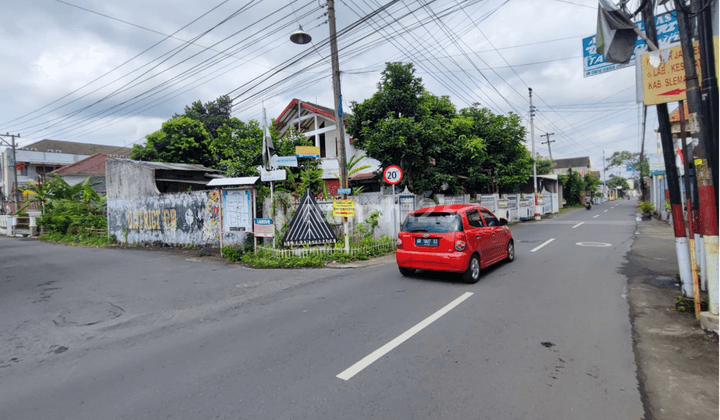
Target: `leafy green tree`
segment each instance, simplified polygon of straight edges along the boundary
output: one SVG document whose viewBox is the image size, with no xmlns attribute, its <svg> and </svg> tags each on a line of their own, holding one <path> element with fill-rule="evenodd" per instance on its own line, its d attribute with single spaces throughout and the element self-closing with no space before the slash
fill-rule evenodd
<svg viewBox="0 0 720 420">
<path fill-rule="evenodd" d="M 492 193 L 505 193 L 515 191 L 519 185 L 526 182 L 532 173 L 532 159 L 529 152 L 523 143 L 526 129 L 521 125 L 520 117 L 512 113 L 506 116 L 493 114 L 489 109 L 475 106 L 468 108 L 462 109 L 459 114 L 471 122 L 468 133 L 463 133 L 469 138 L 481 138 L 484 145 L 484 159 L 470 168 L 468 183 L 473 191 Z"/>
<path fill-rule="evenodd" d="M 550 174 L 555 166 L 555 163 L 549 159 L 540 158 L 536 160 L 536 166 L 537 174 L 540 175 Z"/>
<path fill-rule="evenodd" d="M 585 189 L 585 180 L 580 176 L 579 172 L 573 171 L 570 167 L 567 173 L 558 175 L 558 180 L 563 188 L 563 196 L 568 205 L 578 205 L 583 204 L 583 196 Z"/>
<path fill-rule="evenodd" d="M 609 169 L 613 167 L 617 167 L 625 165 L 629 163 L 635 163 L 638 161 L 639 153 L 632 153 L 628 151 L 616 151 L 610 157 L 605 159 L 605 170 Z"/>
<path fill-rule="evenodd" d="M 216 165 L 224 170 L 229 177 L 242 176 L 258 176 L 257 167 L 262 164 L 261 160 L 263 129 L 257 121 L 253 120 L 246 123 L 236 118 L 232 118 L 217 129 L 217 136 L 211 140 L 210 151 L 218 160 Z"/>
<path fill-rule="evenodd" d="M 185 117 L 201 122 L 213 140 L 218 136 L 218 130 L 231 119 L 232 101 L 229 96 L 223 95 L 214 100 L 204 104 L 199 101 L 193 102 L 190 106 L 186 106 L 183 115 L 174 114 L 173 119 L 177 119 Z"/>
<path fill-rule="evenodd" d="M 432 190 L 436 192 L 460 192 L 461 186 L 470 191 L 499 193 L 512 191 L 527 180 L 532 171 L 532 159 L 523 144 L 524 130 L 517 115 L 511 114 L 507 116 L 495 115 L 488 109 L 475 106 L 457 112 L 447 95 L 439 97 L 426 91 L 412 64 L 387 63 L 376 93 L 362 103 L 352 102 L 352 115 L 348 117 L 348 129 L 357 147 L 366 151 L 367 155 L 380 161 L 383 166 L 400 165 L 405 174 L 401 186 L 406 185 L 414 192 Z"/>
<path fill-rule="evenodd" d="M 580 173 L 569 168 L 567 173 L 558 175 L 558 180 L 563 188 L 563 196 L 568 205 L 579 205 L 584 203 L 584 198 L 586 194 L 594 193 L 597 190 L 600 180 L 592 174 L 588 173 L 583 176 L 580 175 Z"/>
<path fill-rule="evenodd" d="M 628 183 L 626 178 L 618 176 L 615 176 L 608 181 L 608 187 L 611 188 L 621 187 L 626 190 L 630 189 L 629 183 Z"/>
<path fill-rule="evenodd" d="M 201 122 L 187 117 L 181 117 L 164 122 L 160 130 L 146 136 L 147 141 L 144 146 L 134 144 L 130 157 L 137 160 L 197 164 L 212 167 L 214 162 L 210 149 L 210 141 L 211 137 Z"/>
<path fill-rule="evenodd" d="M 481 164 L 486 156 L 483 140 L 472 134 L 471 121 L 458 117 L 455 107 L 447 96 L 438 97 L 426 91 L 423 87 L 421 78 L 415 76 L 413 64 L 387 63 L 376 93 L 370 98 L 361 103 L 353 102 L 351 106 L 353 111 L 348 118 L 348 131 L 356 139 L 355 146 L 365 151 L 367 155 L 380 161 L 382 166 L 399 165 L 403 169 L 404 177 L 400 187 L 406 185 L 413 191 L 459 192 L 461 188 L 460 178 L 467 178 L 469 169 Z M 465 130 L 458 130 L 458 126 L 463 126 Z"/>
<path fill-rule="evenodd" d="M 404 177 L 401 185 L 408 185 L 412 191 L 439 190 L 443 184 L 454 182 L 451 174 L 444 174 L 443 150 L 452 139 L 452 119 L 456 113 L 454 107 L 447 97 L 438 98 L 424 90 L 421 78 L 415 76 L 415 70 L 412 64 L 394 63 L 387 63 L 377 87 L 377 92 L 370 98 L 360 103 L 355 102 L 351 104 L 352 112 L 347 121 L 349 134 L 356 139 L 354 145 L 365 151 L 367 155 L 380 161 L 382 166 L 397 165 L 403 167 Z M 435 159 L 437 166 L 429 166 L 430 159 Z"/>
</svg>

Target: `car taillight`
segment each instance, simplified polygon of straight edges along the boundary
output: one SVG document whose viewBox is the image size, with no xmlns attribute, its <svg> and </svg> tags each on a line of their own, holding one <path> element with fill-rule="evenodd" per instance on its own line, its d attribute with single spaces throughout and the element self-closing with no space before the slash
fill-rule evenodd
<svg viewBox="0 0 720 420">
<path fill-rule="evenodd" d="M 463 241 L 457 240 L 454 245 L 456 251 L 460 252 L 465 250 L 466 248 L 466 243 Z"/>
<path fill-rule="evenodd" d="M 402 239 L 400 238 L 398 238 L 396 243 L 397 247 L 397 248 L 401 248 L 402 246 Z"/>
</svg>

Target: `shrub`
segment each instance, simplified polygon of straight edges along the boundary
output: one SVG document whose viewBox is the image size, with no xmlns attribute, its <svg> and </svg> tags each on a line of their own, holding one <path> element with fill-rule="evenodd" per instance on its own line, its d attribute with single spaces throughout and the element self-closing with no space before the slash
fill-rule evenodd
<svg viewBox="0 0 720 420">
<path fill-rule="evenodd" d="M 653 203 L 646 201 L 642 201 L 638 203 L 638 208 L 644 213 L 651 213 L 655 211 L 655 207 Z"/>
<path fill-rule="evenodd" d="M 241 260 L 241 253 L 233 246 L 226 246 L 222 248 L 221 249 L 221 255 L 227 259 L 227 260 L 235 262 Z"/>
</svg>

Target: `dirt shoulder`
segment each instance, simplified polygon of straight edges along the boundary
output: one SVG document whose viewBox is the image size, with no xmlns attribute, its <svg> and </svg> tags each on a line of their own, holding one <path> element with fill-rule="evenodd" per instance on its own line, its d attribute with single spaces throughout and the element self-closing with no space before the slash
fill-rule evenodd
<svg viewBox="0 0 720 420">
<path fill-rule="evenodd" d="M 678 312 L 675 308 L 675 300 L 681 293 L 678 277 L 677 259 L 672 228 L 666 223 L 654 220 L 639 223 L 633 245 L 623 272 L 628 278 L 628 294 L 638 377 L 646 413 L 646 420 L 674 420 L 685 418 L 717 419 L 719 403 L 718 392 L 718 336 L 704 331 L 700 326 L 700 321 L 695 319 L 694 314 Z"/>
</svg>

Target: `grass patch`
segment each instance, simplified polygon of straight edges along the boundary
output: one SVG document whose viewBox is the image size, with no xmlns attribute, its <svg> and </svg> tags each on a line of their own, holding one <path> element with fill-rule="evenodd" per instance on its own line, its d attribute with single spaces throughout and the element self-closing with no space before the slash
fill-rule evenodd
<svg viewBox="0 0 720 420">
<path fill-rule="evenodd" d="M 82 235 L 74 234 L 64 235 L 58 232 L 47 232 L 49 233 L 44 233 L 37 238 L 47 242 L 58 242 L 70 245 L 80 245 L 98 247 L 114 244 L 115 242 L 113 238 L 109 238 L 104 235 Z"/>
<path fill-rule="evenodd" d="M 259 268 L 290 268 L 313 267 L 324 267 L 328 261 L 347 262 L 359 260 L 366 260 L 394 252 L 394 248 L 390 246 L 392 242 L 391 238 L 385 237 L 377 240 L 366 238 L 350 244 L 351 248 L 360 249 L 352 254 L 345 253 L 343 248 L 337 248 L 334 252 L 311 254 L 304 256 L 291 255 L 287 256 L 274 255 L 270 249 L 260 247 L 255 254 L 252 249 L 239 249 L 233 246 L 226 246 L 221 249 L 221 255 L 229 261 L 238 262 Z M 384 245 L 386 248 L 374 249 L 373 245 Z"/>
<path fill-rule="evenodd" d="M 695 313 L 695 306 L 694 299 L 681 296 L 677 296 L 675 302 L 675 307 L 677 311 L 682 312 L 686 312 Z M 708 303 L 707 299 L 701 299 L 700 303 L 701 311 L 708 311 Z"/>
</svg>

